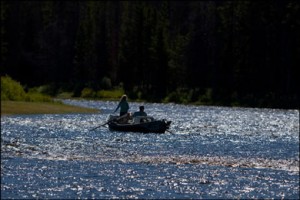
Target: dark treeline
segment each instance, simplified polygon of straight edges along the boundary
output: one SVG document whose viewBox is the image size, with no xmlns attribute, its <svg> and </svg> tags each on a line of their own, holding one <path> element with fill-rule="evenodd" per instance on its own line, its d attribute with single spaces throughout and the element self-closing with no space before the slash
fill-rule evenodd
<svg viewBox="0 0 300 200">
<path fill-rule="evenodd" d="M 71 91 L 78 96 L 83 88 L 88 87 L 95 90 L 106 89 L 121 85 L 132 100 L 138 98 L 153 101 L 197 102 L 205 104 L 255 106 L 266 107 L 299 108 L 299 76 L 297 69 L 300 65 L 300 3 L 296 1 L 252 1 L 247 1 L 53 1 L 1 1 L 1 75 L 6 74 L 30 87 L 42 85 L 52 85 L 54 94 L 60 90 Z"/>
</svg>

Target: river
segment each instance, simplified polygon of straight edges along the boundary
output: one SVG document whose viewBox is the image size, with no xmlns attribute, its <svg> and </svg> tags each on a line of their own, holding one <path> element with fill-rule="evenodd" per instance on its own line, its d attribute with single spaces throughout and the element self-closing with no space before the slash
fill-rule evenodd
<svg viewBox="0 0 300 200">
<path fill-rule="evenodd" d="M 146 134 L 117 132 L 109 131 L 107 127 L 100 127 L 92 131 L 91 129 L 105 123 L 109 115 L 113 113 L 118 102 L 108 101 L 63 100 L 68 104 L 100 109 L 100 114 L 27 115 L 1 116 L 1 199 L 40 198 L 58 199 L 65 198 L 95 199 L 118 198 L 149 198 L 153 199 L 192 198 L 197 199 L 206 198 L 281 198 L 294 199 L 299 197 L 299 110 L 264 109 L 250 108 L 238 108 L 145 103 L 145 111 L 154 118 L 172 120 L 170 131 L 163 134 L 150 133 Z M 130 112 L 137 111 L 140 104 L 130 102 Z"/>
</svg>

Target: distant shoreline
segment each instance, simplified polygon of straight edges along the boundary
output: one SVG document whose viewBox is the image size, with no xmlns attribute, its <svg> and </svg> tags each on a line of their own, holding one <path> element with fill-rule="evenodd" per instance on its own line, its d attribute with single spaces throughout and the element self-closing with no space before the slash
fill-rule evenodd
<svg viewBox="0 0 300 200">
<path fill-rule="evenodd" d="M 99 111 L 100 110 L 90 108 L 86 108 L 77 106 L 62 104 L 64 103 L 54 102 L 35 102 L 13 101 L 1 101 L 1 116 L 20 114 L 58 114 L 79 113 L 98 113 Z"/>
</svg>

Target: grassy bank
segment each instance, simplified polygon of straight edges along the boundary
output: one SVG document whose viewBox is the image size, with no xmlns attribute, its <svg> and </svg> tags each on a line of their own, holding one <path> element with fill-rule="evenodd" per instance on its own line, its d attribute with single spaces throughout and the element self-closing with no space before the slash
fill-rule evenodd
<svg viewBox="0 0 300 200">
<path fill-rule="evenodd" d="M 13 101 L 1 101 L 1 116 L 3 115 L 20 114 L 57 114 L 78 113 L 95 113 L 99 112 L 98 110 L 94 109 L 79 107 L 70 105 L 66 105 L 61 103 L 55 102 L 33 102 Z"/>
</svg>

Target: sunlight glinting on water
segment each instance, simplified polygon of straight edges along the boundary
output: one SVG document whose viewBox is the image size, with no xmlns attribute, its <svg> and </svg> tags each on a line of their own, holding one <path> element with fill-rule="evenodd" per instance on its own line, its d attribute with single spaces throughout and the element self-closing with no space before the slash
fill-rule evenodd
<svg viewBox="0 0 300 200">
<path fill-rule="evenodd" d="M 278 197 L 280 191 L 287 195 L 297 194 L 297 181 L 291 178 L 299 174 L 299 110 L 287 110 L 190 106 L 171 104 L 156 104 L 144 103 L 147 114 L 159 119 L 172 120 L 170 131 L 164 134 L 151 134 L 129 133 L 109 131 L 106 126 L 101 126 L 113 112 L 116 106 L 116 102 L 81 101 L 65 100 L 65 103 L 101 109 L 99 114 L 31 115 L 1 117 L 1 152 L 3 160 L 0 168 L 5 170 L 0 174 L 11 179 L 17 178 L 24 181 L 32 190 L 32 194 L 26 193 L 25 189 L 21 187 L 19 191 L 22 198 L 30 197 L 34 198 L 43 197 L 81 197 L 116 198 L 121 196 L 125 198 L 166 198 L 175 196 L 180 198 L 205 197 L 212 198 L 216 197 L 237 198 L 240 193 L 244 198 L 251 197 L 261 198 L 268 197 Z M 47 186 L 51 189 L 39 188 L 38 195 L 34 189 L 46 177 L 40 173 L 45 174 L 52 182 Z M 0 187 L 3 192 L 8 191 L 18 183 L 11 185 L 6 182 Z M 12 162 L 10 158 L 25 159 L 23 164 L 11 163 L 7 166 L 2 163 Z M 130 112 L 137 110 L 140 103 L 130 103 Z M 17 169 L 26 176 L 20 177 L 9 171 Z M 283 185 L 276 185 L 282 176 L 288 181 Z M 229 179 L 238 180 L 243 187 L 238 186 L 236 182 L 230 182 Z M 252 171 L 246 177 L 242 169 Z M 37 158 L 37 162 L 28 162 Z M 49 163 L 56 162 L 55 167 Z M 207 189 L 200 189 L 205 185 Z M 60 165 L 59 171 L 55 168 Z"/>
</svg>

